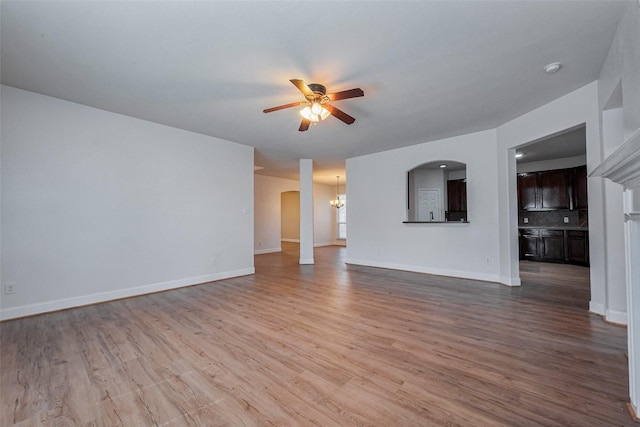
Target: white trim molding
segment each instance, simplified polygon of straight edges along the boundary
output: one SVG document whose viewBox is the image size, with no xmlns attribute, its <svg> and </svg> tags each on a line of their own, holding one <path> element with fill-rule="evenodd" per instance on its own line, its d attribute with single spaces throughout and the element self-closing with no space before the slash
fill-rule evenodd
<svg viewBox="0 0 640 427">
<path fill-rule="evenodd" d="M 493 282 L 502 284 L 498 275 L 445 269 L 427 267 L 383 262 L 357 259 L 347 258 L 346 263 L 349 264 L 397 270 L 408 271 L 427 274 L 468 279 L 472 279 L 482 281 Z"/>
<path fill-rule="evenodd" d="M 607 310 L 606 313 L 605 318 L 607 322 L 613 323 L 621 325 L 627 325 L 628 319 L 627 313 L 625 312 L 611 310 Z"/>
<path fill-rule="evenodd" d="M 621 184 L 625 190 L 631 188 L 640 186 L 640 127 L 614 152 L 589 174 L 590 177 L 600 177 L 607 178 L 614 182 Z"/>
<path fill-rule="evenodd" d="M 276 247 L 278 248 L 268 248 L 264 249 L 254 250 L 254 255 L 257 255 L 271 253 L 282 252 L 282 248 L 280 247 Z"/>
<path fill-rule="evenodd" d="M 9 308 L 0 310 L 0 320 L 6 320 L 35 315 L 49 312 L 78 307 L 148 294 L 211 282 L 241 276 L 255 274 L 255 268 L 252 267 L 243 269 L 176 280 L 145 285 L 113 291 L 97 293 L 57 300 Z"/>
</svg>

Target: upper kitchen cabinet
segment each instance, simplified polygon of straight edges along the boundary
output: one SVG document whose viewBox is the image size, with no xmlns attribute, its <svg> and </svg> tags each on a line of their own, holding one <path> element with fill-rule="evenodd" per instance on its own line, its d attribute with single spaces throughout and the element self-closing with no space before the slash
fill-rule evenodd
<svg viewBox="0 0 640 427">
<path fill-rule="evenodd" d="M 537 202 L 539 189 L 538 182 L 537 173 L 533 173 L 523 173 L 518 175 L 518 180 L 517 184 L 518 192 L 518 204 L 520 210 L 536 210 L 538 206 Z"/>
<path fill-rule="evenodd" d="M 566 209 L 584 209 L 588 207 L 587 201 L 586 178 L 586 166 L 577 168 L 545 171 L 518 174 L 518 206 L 520 210 L 543 211 Z"/>
<path fill-rule="evenodd" d="M 466 198 L 466 179 L 459 179 L 455 180 L 447 180 L 448 210 L 456 212 L 465 211 L 467 210 L 466 205 L 467 205 Z"/>
<path fill-rule="evenodd" d="M 554 170 L 550 171 L 539 172 L 538 175 L 540 186 L 540 195 L 539 204 L 540 210 L 567 209 L 571 208 L 570 204 L 569 189 L 569 180 L 567 170 Z"/>
<path fill-rule="evenodd" d="M 587 170 L 586 166 L 580 166 L 572 170 L 572 174 L 573 204 L 573 209 L 588 209 L 587 184 Z"/>
</svg>

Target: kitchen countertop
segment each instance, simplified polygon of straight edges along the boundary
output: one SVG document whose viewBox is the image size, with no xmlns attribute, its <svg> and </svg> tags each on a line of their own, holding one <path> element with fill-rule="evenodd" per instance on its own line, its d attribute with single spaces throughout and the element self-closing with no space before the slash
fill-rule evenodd
<svg viewBox="0 0 640 427">
<path fill-rule="evenodd" d="M 532 226 L 529 225 L 525 226 L 518 226 L 519 229 L 541 229 L 562 230 L 583 231 L 588 231 L 590 227 L 570 226 Z"/>
</svg>

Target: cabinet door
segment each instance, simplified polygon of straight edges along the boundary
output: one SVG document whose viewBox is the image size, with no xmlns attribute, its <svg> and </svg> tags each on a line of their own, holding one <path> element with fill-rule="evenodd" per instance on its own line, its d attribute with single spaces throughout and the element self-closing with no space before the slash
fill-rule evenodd
<svg viewBox="0 0 640 427">
<path fill-rule="evenodd" d="M 539 250 L 538 246 L 539 234 L 538 230 L 521 230 L 520 235 L 520 259 L 537 259 L 539 256 Z"/>
<path fill-rule="evenodd" d="M 554 230 L 542 229 L 540 232 L 540 237 L 539 246 L 540 258 L 545 261 L 549 261 L 564 262 L 564 231 L 560 230 Z"/>
<path fill-rule="evenodd" d="M 582 231 L 569 230 L 567 233 L 567 260 L 572 263 L 588 265 L 589 261 L 588 238 L 588 232 Z"/>
<path fill-rule="evenodd" d="M 448 209 L 449 212 L 455 212 L 460 211 L 459 185 L 457 180 L 451 180 L 447 182 L 447 187 Z"/>
<path fill-rule="evenodd" d="M 448 210 L 448 211 L 453 212 L 463 212 L 467 210 L 466 201 L 466 179 L 461 179 L 459 180 L 451 180 L 447 181 Z"/>
<path fill-rule="evenodd" d="M 517 184 L 518 190 L 518 202 L 520 210 L 534 210 L 538 208 L 537 202 L 538 192 L 537 173 L 524 173 L 518 175 L 518 180 Z"/>
<path fill-rule="evenodd" d="M 587 184 L 587 171 L 586 166 L 582 166 L 574 169 L 573 172 L 572 188 L 573 190 L 573 203 L 574 209 L 588 209 Z"/>
<path fill-rule="evenodd" d="M 568 189 L 569 189 L 569 182 L 567 170 L 553 170 L 551 171 L 539 172 L 540 186 L 540 200 L 539 207 L 544 210 L 549 209 L 570 209 L 570 201 Z"/>
</svg>

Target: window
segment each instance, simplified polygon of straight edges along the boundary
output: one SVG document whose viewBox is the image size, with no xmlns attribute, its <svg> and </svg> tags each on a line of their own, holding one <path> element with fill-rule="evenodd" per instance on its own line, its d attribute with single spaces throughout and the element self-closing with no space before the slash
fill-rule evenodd
<svg viewBox="0 0 640 427">
<path fill-rule="evenodd" d="M 339 200 L 344 201 L 344 205 L 341 207 L 336 209 L 337 231 L 337 239 L 346 239 L 346 207 L 347 209 L 346 200 L 346 195 L 338 195 Z"/>
</svg>

